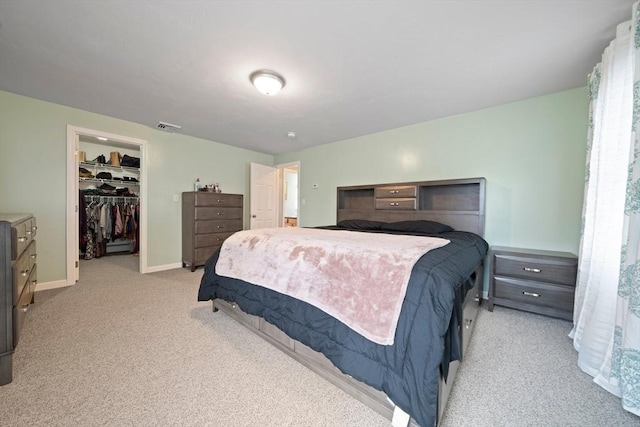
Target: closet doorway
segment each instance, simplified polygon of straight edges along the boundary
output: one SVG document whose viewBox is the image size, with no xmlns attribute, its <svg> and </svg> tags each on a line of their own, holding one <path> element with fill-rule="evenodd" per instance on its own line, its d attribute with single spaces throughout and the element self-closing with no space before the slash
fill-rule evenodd
<svg viewBox="0 0 640 427">
<path fill-rule="evenodd" d="M 67 285 L 75 284 L 80 279 L 80 259 L 90 259 L 111 255 L 124 255 L 132 257 L 132 263 L 138 272 L 143 273 L 147 272 L 147 232 L 146 197 L 147 193 L 146 166 L 146 141 L 134 138 L 83 128 L 67 126 L 67 186 L 68 190 L 67 223 Z"/>
</svg>

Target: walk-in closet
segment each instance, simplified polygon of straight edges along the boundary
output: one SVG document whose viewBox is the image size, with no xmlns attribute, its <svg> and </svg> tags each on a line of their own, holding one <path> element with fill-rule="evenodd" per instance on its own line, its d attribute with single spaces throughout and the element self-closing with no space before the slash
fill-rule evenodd
<svg viewBox="0 0 640 427">
<path fill-rule="evenodd" d="M 140 186 L 141 180 L 140 147 L 95 136 L 79 135 L 78 158 L 78 252 L 80 264 L 101 258 L 115 256 L 138 257 L 140 250 Z M 129 263 L 138 270 L 138 262 Z"/>
</svg>

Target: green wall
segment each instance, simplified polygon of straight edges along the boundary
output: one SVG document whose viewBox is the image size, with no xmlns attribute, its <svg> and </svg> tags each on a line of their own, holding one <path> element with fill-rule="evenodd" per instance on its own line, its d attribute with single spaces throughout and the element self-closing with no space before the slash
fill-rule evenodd
<svg viewBox="0 0 640 427">
<path fill-rule="evenodd" d="M 586 145 L 588 99 L 585 87 L 554 94 L 351 139 L 276 156 L 275 163 L 280 164 L 299 160 L 301 164 L 300 174 L 300 220 L 302 227 L 336 223 L 336 186 L 412 181 L 483 177 L 487 179 L 485 238 L 492 245 L 496 245 L 577 252 L 582 208 Z"/>
<path fill-rule="evenodd" d="M 194 178 L 199 177 L 204 184 L 219 182 L 224 192 L 249 195 L 249 162 L 273 165 L 273 156 L 187 136 L 163 132 L 147 126 L 0 91 L 0 212 L 30 212 L 36 215 L 38 222 L 38 278 L 40 283 L 62 280 L 66 278 L 66 144 L 67 125 L 101 131 L 146 140 L 148 145 L 148 267 L 179 263 L 181 259 L 181 202 L 173 202 L 173 195 L 192 190 Z"/>
<path fill-rule="evenodd" d="M 181 223 L 180 203 L 173 202 L 173 195 L 190 190 L 195 176 L 205 183 L 219 181 L 224 192 L 246 194 L 248 207 L 250 161 L 269 165 L 300 161 L 300 222 L 303 227 L 335 223 L 337 186 L 391 182 L 448 179 L 484 176 L 487 180 L 486 219 L 486 238 L 490 244 L 578 252 L 585 162 L 588 102 L 585 87 L 572 90 L 306 149 L 273 156 L 187 136 L 162 132 L 147 126 L 0 91 L 0 212 L 32 211 L 38 218 L 39 282 L 62 280 L 65 276 L 66 124 L 148 140 L 148 267 L 179 263 L 181 258 Z"/>
</svg>

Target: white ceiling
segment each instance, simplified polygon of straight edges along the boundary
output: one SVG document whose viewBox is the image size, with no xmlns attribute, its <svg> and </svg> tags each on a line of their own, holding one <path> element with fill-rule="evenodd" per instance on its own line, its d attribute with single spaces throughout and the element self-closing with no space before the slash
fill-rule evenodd
<svg viewBox="0 0 640 427">
<path fill-rule="evenodd" d="M 161 120 L 182 126 L 180 133 L 262 152 L 276 154 L 345 139 L 586 85 L 586 75 L 600 59 L 602 51 L 614 36 L 617 23 L 630 19 L 633 0 L 374 1 L 124 1 L 0 0 L 0 89 L 151 126 Z M 268 97 L 257 92 L 249 82 L 249 74 L 258 69 L 272 69 L 285 76 L 286 86 L 278 95 Z M 286 138 L 289 131 L 297 132 L 296 140 Z"/>
</svg>

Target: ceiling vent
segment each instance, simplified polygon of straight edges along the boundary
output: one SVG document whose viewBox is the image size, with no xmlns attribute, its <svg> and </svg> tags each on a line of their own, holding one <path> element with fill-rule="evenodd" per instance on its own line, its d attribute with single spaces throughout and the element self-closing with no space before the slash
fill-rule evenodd
<svg viewBox="0 0 640 427">
<path fill-rule="evenodd" d="M 160 121 L 156 124 L 156 128 L 163 131 L 173 133 L 181 129 L 181 126 L 176 125 Z"/>
</svg>

